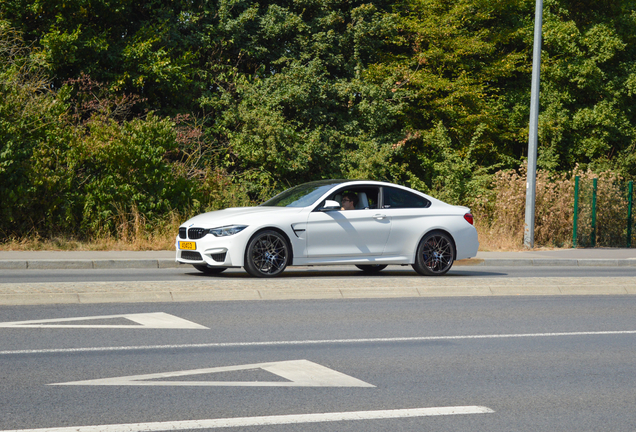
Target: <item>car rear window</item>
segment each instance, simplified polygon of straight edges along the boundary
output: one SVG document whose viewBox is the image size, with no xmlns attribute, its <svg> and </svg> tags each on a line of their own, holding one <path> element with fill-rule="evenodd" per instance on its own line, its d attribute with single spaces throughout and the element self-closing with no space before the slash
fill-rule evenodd
<svg viewBox="0 0 636 432">
<path fill-rule="evenodd" d="M 430 201 L 423 197 L 401 189 L 390 187 L 384 187 L 383 192 L 383 204 L 384 208 L 427 208 L 431 205 Z"/>
</svg>

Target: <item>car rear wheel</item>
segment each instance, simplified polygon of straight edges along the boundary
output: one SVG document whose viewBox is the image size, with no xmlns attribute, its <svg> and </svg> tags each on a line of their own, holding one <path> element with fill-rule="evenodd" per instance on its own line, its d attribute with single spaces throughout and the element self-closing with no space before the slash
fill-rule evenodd
<svg viewBox="0 0 636 432">
<path fill-rule="evenodd" d="M 284 271 L 287 265 L 290 253 L 290 249 L 283 235 L 273 230 L 265 230 L 256 234 L 248 243 L 245 260 L 245 270 L 251 275 L 255 277 L 272 277 L 277 276 Z"/>
<path fill-rule="evenodd" d="M 193 265 L 194 268 L 199 271 L 205 274 L 209 274 L 209 275 L 222 273 L 222 272 L 226 270 L 228 268 L 222 267 L 209 267 L 205 265 Z"/>
<path fill-rule="evenodd" d="M 418 247 L 415 262 L 412 266 L 416 272 L 422 275 L 433 276 L 440 276 L 446 274 L 453 264 L 455 255 L 455 249 L 453 241 L 447 234 L 440 232 L 433 232 L 426 235 L 421 241 Z"/>
<path fill-rule="evenodd" d="M 373 274 L 378 273 L 388 266 L 386 265 L 382 265 L 376 264 L 374 265 L 356 265 L 356 267 L 363 271 L 365 273 L 369 274 Z"/>
</svg>

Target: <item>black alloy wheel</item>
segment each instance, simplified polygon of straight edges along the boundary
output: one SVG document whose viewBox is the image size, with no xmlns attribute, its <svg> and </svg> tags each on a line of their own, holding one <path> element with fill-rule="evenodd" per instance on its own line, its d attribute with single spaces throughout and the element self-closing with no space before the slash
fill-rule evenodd
<svg viewBox="0 0 636 432">
<path fill-rule="evenodd" d="M 453 264 L 455 255 L 455 249 L 453 241 L 447 234 L 437 231 L 428 234 L 422 239 L 418 247 L 415 262 L 412 266 L 417 273 L 428 276 L 440 276 L 445 274 L 449 271 Z"/>
<path fill-rule="evenodd" d="M 355 266 L 364 272 L 364 273 L 369 274 L 374 274 L 378 273 L 387 267 L 387 265 L 373 264 L 371 265 L 357 265 Z"/>
<path fill-rule="evenodd" d="M 193 265 L 194 268 L 199 271 L 203 273 L 208 275 L 219 274 L 223 272 L 228 268 L 224 267 L 209 267 L 206 265 Z"/>
<path fill-rule="evenodd" d="M 273 230 L 265 230 L 256 234 L 248 243 L 245 259 L 245 270 L 251 275 L 255 277 L 272 277 L 277 276 L 283 272 L 287 265 L 290 254 L 290 249 L 283 235 Z"/>
</svg>

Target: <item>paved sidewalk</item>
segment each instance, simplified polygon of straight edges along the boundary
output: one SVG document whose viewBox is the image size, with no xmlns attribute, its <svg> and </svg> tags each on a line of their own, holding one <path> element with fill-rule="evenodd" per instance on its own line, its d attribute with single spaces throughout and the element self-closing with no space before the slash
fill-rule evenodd
<svg viewBox="0 0 636 432">
<path fill-rule="evenodd" d="M 102 282 L 0 283 L 0 305 L 12 305 L 155 302 L 249 300 L 375 298 L 465 296 L 538 295 L 636 295 L 636 277 L 598 277 L 594 278 L 576 277 L 551 278 L 547 277 L 521 278 L 461 278 L 449 276 L 430 278 L 418 276 L 382 276 L 370 278 L 353 278 L 344 284 L 308 271 L 301 285 L 296 277 L 282 277 L 271 279 L 250 278 L 246 273 L 238 272 L 226 277 L 196 278 L 192 281 Z M 136 268 L 175 268 L 174 251 L 155 251 L 143 252 L 121 251 L 86 252 L 68 251 L 0 251 L 0 271 L 25 270 Z M 570 249 L 566 250 L 538 250 L 518 252 L 481 252 L 474 258 L 457 262 L 457 266 L 636 266 L 636 249 Z"/>
<path fill-rule="evenodd" d="M 66 269 L 115 268 L 164 268 L 177 267 L 174 251 L 0 251 L 0 269 Z M 455 265 L 519 266 L 636 266 L 636 248 L 630 249 L 595 248 L 593 249 L 573 249 L 539 250 L 516 252 L 478 252 L 477 257 L 467 260 L 458 261 Z"/>
<path fill-rule="evenodd" d="M 0 284 L 0 305 L 73 304 L 108 303 L 212 301 L 243 300 L 273 300 L 426 297 L 560 296 L 569 295 L 636 295 L 636 277 L 540 277 L 526 278 L 510 277 L 492 278 L 438 277 L 406 276 L 379 276 L 347 279 L 345 284 L 341 278 L 306 276 L 300 283 L 298 278 L 284 277 L 269 279 L 250 278 L 242 274 L 234 274 L 228 277 L 206 278 L 196 278 L 191 281 L 101 282 L 68 282 L 16 284 L 10 283 Z"/>
</svg>

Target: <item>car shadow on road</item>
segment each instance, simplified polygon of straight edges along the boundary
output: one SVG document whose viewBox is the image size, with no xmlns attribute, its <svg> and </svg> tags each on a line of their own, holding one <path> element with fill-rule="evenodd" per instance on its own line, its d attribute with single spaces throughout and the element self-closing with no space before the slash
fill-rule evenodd
<svg viewBox="0 0 636 432">
<path fill-rule="evenodd" d="M 274 279 L 305 278 L 347 278 L 351 277 L 376 279 L 389 278 L 432 278 L 436 276 L 422 276 L 415 272 L 410 266 L 402 268 L 398 267 L 386 269 L 378 273 L 370 274 L 354 268 L 350 270 L 342 266 L 337 269 L 326 267 L 322 268 L 308 267 L 290 267 Z M 209 275 L 195 271 L 185 273 L 190 276 L 211 279 L 256 279 L 251 276 L 242 269 L 229 269 L 221 274 Z M 476 270 L 451 269 L 448 273 L 440 278 L 484 277 L 501 276 L 508 276 L 508 274 L 503 272 Z"/>
</svg>

